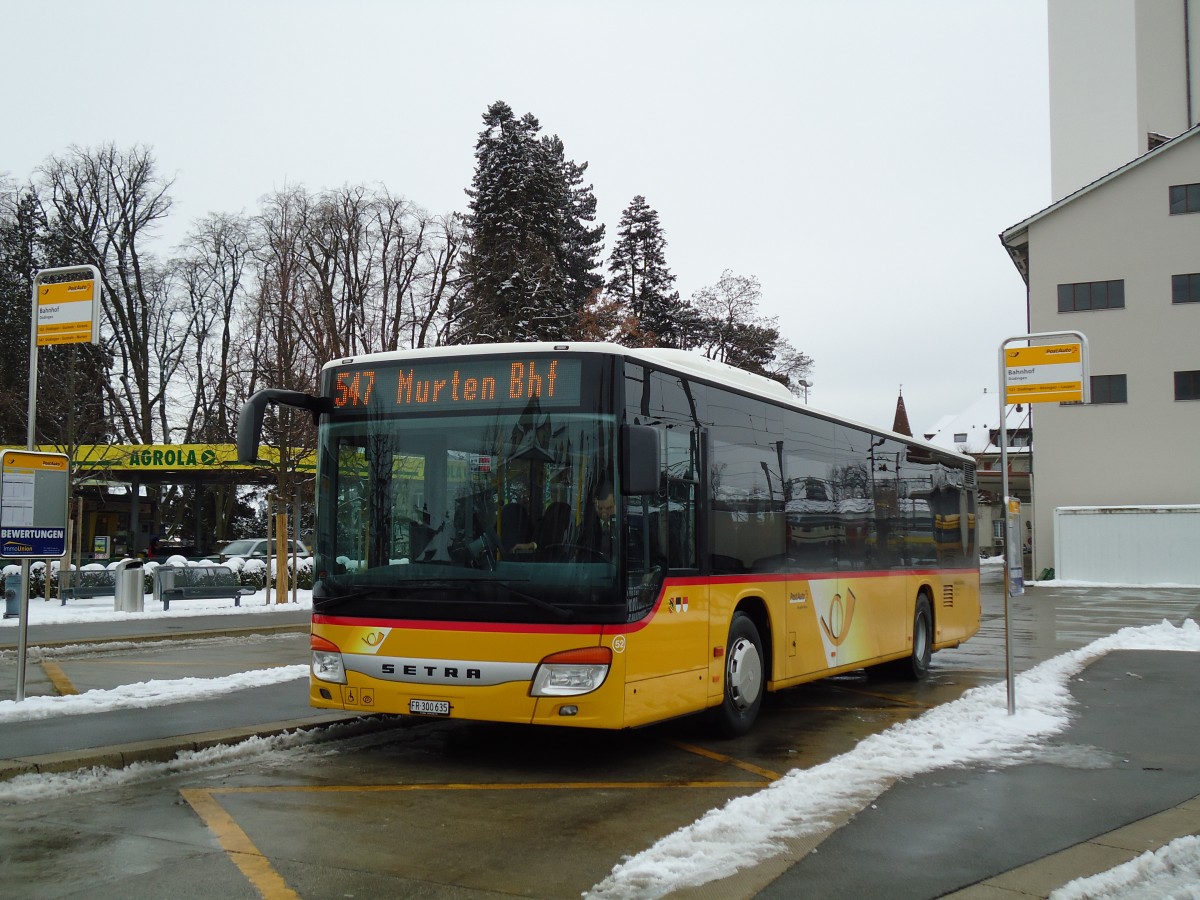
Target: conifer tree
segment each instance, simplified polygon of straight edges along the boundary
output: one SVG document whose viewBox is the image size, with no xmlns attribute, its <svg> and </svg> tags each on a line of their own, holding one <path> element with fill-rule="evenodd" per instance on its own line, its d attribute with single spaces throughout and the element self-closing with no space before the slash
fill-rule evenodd
<svg viewBox="0 0 1200 900">
<path fill-rule="evenodd" d="M 38 270 L 72 264 L 74 257 L 60 233 L 50 226 L 36 193 L 32 189 L 6 197 L 0 212 L 0 332 L 8 337 L 0 351 L 0 442 L 22 446 L 28 438 L 28 404 L 32 281 Z M 101 387 L 107 379 L 108 354 L 100 346 L 71 344 L 39 347 L 38 355 L 38 416 L 36 441 L 67 448 L 74 444 L 107 440 L 108 434 Z"/>
<path fill-rule="evenodd" d="M 14 188 L 11 193 L 5 192 L 4 203 L 0 210 L 0 332 L 6 339 L 0 347 L 0 441 L 6 444 L 23 445 L 27 436 L 27 421 L 30 323 L 32 278 L 41 266 L 37 256 L 39 242 L 36 197 L 31 193 L 20 193 Z"/>
<path fill-rule="evenodd" d="M 687 347 L 686 325 L 693 318 L 674 287 L 675 276 L 671 274 L 665 259 L 666 240 L 656 211 L 648 206 L 644 197 L 638 194 L 623 213 L 618 228 L 616 242 L 609 259 L 609 277 L 606 288 L 610 300 L 619 301 L 632 321 L 626 329 L 628 342 L 644 346 Z"/>
<path fill-rule="evenodd" d="M 564 158 L 562 141 L 555 136 L 549 139 L 550 148 L 561 168 L 565 192 L 562 219 L 563 228 L 561 258 L 566 280 L 567 301 L 570 305 L 573 319 L 578 320 L 589 301 L 604 284 L 604 278 L 598 270 L 605 229 L 603 224 L 591 225 L 595 220 L 597 203 L 590 184 L 583 184 L 588 163 L 577 164 Z"/>
<path fill-rule="evenodd" d="M 565 159 L 562 141 L 556 136 L 540 138 L 541 124 L 529 113 L 518 119 L 508 104 L 500 100 L 489 107 L 483 118 L 485 127 L 476 144 L 476 170 L 469 190 L 468 243 L 462 267 L 467 280 L 467 303 L 451 337 L 454 342 L 548 340 L 570 338 L 576 333 L 582 307 L 597 283 L 594 271 L 604 228 L 587 225 L 594 219 L 595 200 L 582 178 L 587 167 Z"/>
</svg>

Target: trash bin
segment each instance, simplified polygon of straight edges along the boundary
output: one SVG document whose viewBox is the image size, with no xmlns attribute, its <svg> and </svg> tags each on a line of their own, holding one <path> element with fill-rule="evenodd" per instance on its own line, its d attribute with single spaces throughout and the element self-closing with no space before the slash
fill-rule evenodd
<svg viewBox="0 0 1200 900">
<path fill-rule="evenodd" d="M 14 618 L 20 616 L 20 597 L 22 577 L 20 573 L 4 575 L 4 589 L 5 609 L 4 618 Z"/>
<path fill-rule="evenodd" d="M 144 590 L 142 560 L 124 559 L 116 564 L 115 571 L 114 610 L 122 612 L 144 612 Z"/>
</svg>

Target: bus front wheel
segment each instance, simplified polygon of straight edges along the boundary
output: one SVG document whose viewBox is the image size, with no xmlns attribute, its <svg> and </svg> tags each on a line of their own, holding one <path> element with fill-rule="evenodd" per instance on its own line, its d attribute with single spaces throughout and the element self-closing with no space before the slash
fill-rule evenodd
<svg viewBox="0 0 1200 900">
<path fill-rule="evenodd" d="M 759 631 L 751 618 L 743 612 L 736 612 L 731 621 L 725 656 L 724 698 L 721 705 L 715 709 L 717 729 L 726 737 L 736 737 L 747 733 L 757 717 L 765 691 L 764 655 Z"/>
</svg>

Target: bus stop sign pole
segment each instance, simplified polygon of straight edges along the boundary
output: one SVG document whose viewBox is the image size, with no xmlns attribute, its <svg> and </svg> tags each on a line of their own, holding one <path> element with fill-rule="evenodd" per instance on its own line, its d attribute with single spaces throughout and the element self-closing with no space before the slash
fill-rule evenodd
<svg viewBox="0 0 1200 900">
<path fill-rule="evenodd" d="M 1087 338 L 1078 330 L 1028 334 L 1006 338 L 999 346 L 999 378 L 1001 387 L 999 405 L 999 438 L 1001 453 L 1002 487 L 1002 502 L 1007 523 L 1010 500 L 1007 423 L 1007 405 L 1021 403 L 1056 402 L 1090 403 L 1090 372 Z M 1010 613 L 1010 575 L 1009 566 L 1012 538 L 1006 527 L 1004 578 L 1005 663 L 1007 692 L 1007 710 L 1009 715 L 1015 714 L 1015 687 L 1012 655 Z M 1060 339 L 1076 337 L 1077 343 L 1038 344 L 1031 346 L 1009 348 L 1010 342 Z M 1019 547 L 1016 558 L 1020 564 Z"/>
<path fill-rule="evenodd" d="M 38 346 L 72 343 L 98 343 L 99 337 L 101 275 L 94 265 L 78 265 L 39 270 L 33 279 L 30 340 L 27 440 L 27 457 L 56 457 L 62 454 L 33 454 L 36 445 Z M 26 544 L 21 536 L 11 547 L 13 554 L 0 549 L 0 556 L 21 559 L 21 584 L 19 595 L 16 702 L 23 701 L 25 693 L 30 563 L 32 558 L 46 559 L 66 556 L 65 545 L 56 554 L 57 542 Z M 32 475 L 31 488 L 37 495 L 32 506 L 39 521 L 50 515 L 46 528 L 57 528 L 57 512 L 45 512 L 57 508 L 58 478 L 56 464 L 44 459 L 36 460 L 24 459 L 31 467 L 24 473 Z M 69 459 L 66 465 L 62 525 L 64 537 L 67 521 L 66 496 L 69 492 Z M 0 497 L 9 515 L 19 518 L 26 514 L 8 508 L 19 488 L 11 487 L 7 499 Z M 21 551 L 26 546 L 35 546 L 41 553 L 36 556 Z M 38 526 L 23 530 L 36 537 Z M 14 468 L 13 484 L 21 483 Z M 5 480 L 10 477 L 6 467 Z M 0 542 L 7 549 L 8 542 Z"/>
</svg>

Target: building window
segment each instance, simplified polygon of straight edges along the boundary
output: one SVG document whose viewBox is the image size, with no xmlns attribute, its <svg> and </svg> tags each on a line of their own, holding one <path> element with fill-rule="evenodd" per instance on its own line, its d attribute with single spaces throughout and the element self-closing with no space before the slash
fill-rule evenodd
<svg viewBox="0 0 1200 900">
<path fill-rule="evenodd" d="M 1192 370 L 1190 371 L 1178 371 L 1174 372 L 1175 394 L 1175 400 L 1200 400 L 1200 370 Z"/>
<path fill-rule="evenodd" d="M 1181 303 L 1200 302 L 1200 273 L 1191 273 L 1189 274 L 1178 274 L 1172 276 L 1172 303 Z"/>
<path fill-rule="evenodd" d="M 1126 374 L 1118 374 L 1116 375 L 1105 375 L 1091 376 L 1090 382 L 1091 388 L 1091 404 L 1111 404 L 1127 402 Z"/>
<path fill-rule="evenodd" d="M 954 438 L 954 443 L 964 443 L 967 441 L 968 437 L 967 433 L 955 433 Z"/>
<path fill-rule="evenodd" d="M 1120 308 L 1125 307 L 1124 280 L 1107 281 L 1064 284 L 1058 284 L 1058 312 L 1065 312 Z"/>
<path fill-rule="evenodd" d="M 1169 199 L 1170 211 L 1171 215 L 1200 212 L 1200 182 L 1191 184 L 1173 185 L 1169 187 Z"/>
</svg>

